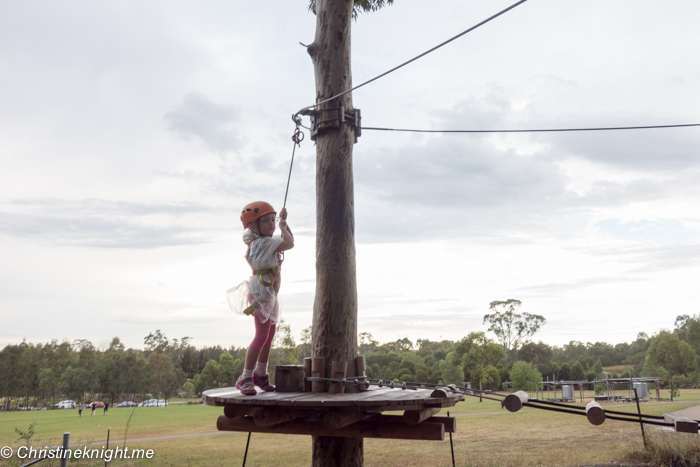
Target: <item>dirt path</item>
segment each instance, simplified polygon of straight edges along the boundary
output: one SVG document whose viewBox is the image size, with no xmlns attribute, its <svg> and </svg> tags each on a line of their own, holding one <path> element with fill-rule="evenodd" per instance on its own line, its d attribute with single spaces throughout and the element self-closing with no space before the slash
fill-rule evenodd
<svg viewBox="0 0 700 467">
<path fill-rule="evenodd" d="M 679 415 L 687 417 L 694 420 L 700 420 L 700 405 L 690 407 L 676 411 L 671 413 L 675 415 Z"/>
<path fill-rule="evenodd" d="M 219 435 L 223 435 L 232 434 L 238 432 L 218 431 L 217 432 L 197 433 L 174 435 L 161 436 L 157 437 L 127 439 L 127 443 L 165 440 L 170 439 L 189 438 L 209 436 Z M 114 440 L 110 439 L 110 445 L 115 445 L 115 446 L 123 444 L 125 440 Z M 91 445 L 106 445 L 106 440 L 103 441 L 98 441 L 88 444 Z"/>
</svg>

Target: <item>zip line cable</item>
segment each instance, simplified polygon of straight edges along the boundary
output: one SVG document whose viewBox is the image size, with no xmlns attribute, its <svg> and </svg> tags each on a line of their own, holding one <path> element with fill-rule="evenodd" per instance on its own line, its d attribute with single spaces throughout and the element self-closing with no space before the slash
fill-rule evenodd
<svg viewBox="0 0 700 467">
<path fill-rule="evenodd" d="M 430 49 L 391 69 L 352 88 L 335 95 L 322 101 L 304 108 L 294 114 L 293 119 L 301 113 L 337 98 L 353 91 L 389 74 L 438 49 L 487 23 L 526 2 L 528 0 L 521 0 L 477 24 Z"/>
<path fill-rule="evenodd" d="M 516 129 L 494 130 L 434 130 L 412 129 L 401 129 L 377 127 L 361 127 L 361 130 L 402 132 L 425 133 L 523 133 L 546 132 L 570 132 L 593 131 L 628 130 L 657 129 L 669 128 L 692 127 L 699 127 L 700 123 L 693 124 L 658 125 L 646 126 L 609 127 L 572 128 L 548 129 Z"/>
</svg>

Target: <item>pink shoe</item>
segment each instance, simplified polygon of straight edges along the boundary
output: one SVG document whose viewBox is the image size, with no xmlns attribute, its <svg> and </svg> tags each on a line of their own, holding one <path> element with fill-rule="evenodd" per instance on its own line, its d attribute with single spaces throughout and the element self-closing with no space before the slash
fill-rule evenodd
<svg viewBox="0 0 700 467">
<path fill-rule="evenodd" d="M 244 378 L 241 375 L 238 379 L 235 385 L 236 389 L 240 390 L 241 393 L 245 395 L 256 395 L 257 391 L 254 389 L 254 385 L 253 378 Z"/>
<path fill-rule="evenodd" d="M 257 385 L 261 389 L 266 392 L 271 392 L 275 391 L 275 386 L 271 385 L 269 381 L 269 375 L 259 376 L 255 373 L 253 375 L 253 381 L 255 385 Z"/>
</svg>

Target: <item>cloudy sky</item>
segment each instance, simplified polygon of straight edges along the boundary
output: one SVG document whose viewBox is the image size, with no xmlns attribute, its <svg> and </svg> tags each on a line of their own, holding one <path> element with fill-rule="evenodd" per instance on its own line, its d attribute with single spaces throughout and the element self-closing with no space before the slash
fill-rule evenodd
<svg viewBox="0 0 700 467">
<path fill-rule="evenodd" d="M 281 207 L 291 153 L 292 113 L 314 102 L 313 67 L 303 45 L 313 41 L 316 20 L 304 1 L 236 2 L 32 0 L 0 3 L 0 344 L 86 338 L 102 346 L 114 335 L 139 348 L 148 333 L 159 329 L 169 337 L 191 336 L 195 345 L 247 346 L 254 330 L 250 319 L 229 312 L 223 292 L 248 276 L 238 212 L 250 200 L 263 199 Z M 697 313 L 700 294 L 700 127 L 635 131 L 519 134 L 424 135 L 365 131 L 354 149 L 359 312 L 359 329 L 384 342 L 401 338 L 457 339 L 480 329 L 491 300 L 521 299 L 523 311 L 544 315 L 548 322 L 534 338 L 559 346 L 572 340 L 618 343 L 673 325 L 676 315 Z M 700 5 L 697 1 L 597 0 L 577 1 L 531 0 L 498 19 L 406 67 L 353 93 L 365 126 L 431 129 L 524 129 L 700 123 L 700 61 L 698 57 Z M 353 22 L 353 75 L 356 85 L 408 59 L 507 7 L 510 1 L 445 0 L 428 4 L 414 0 L 396 0 L 394 5 Z M 284 265 L 283 314 L 296 336 L 311 323 L 315 269 L 314 148 L 308 137 L 297 153 L 288 199 L 289 223 L 298 238 Z"/>
</svg>

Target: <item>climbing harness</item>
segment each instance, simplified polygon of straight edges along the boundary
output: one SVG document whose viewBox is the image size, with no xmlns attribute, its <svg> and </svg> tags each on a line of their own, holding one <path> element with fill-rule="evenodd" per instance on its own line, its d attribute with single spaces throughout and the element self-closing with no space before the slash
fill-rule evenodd
<svg viewBox="0 0 700 467">
<path fill-rule="evenodd" d="M 278 260 L 279 264 L 271 268 L 256 270 L 252 269 L 252 275 L 257 276 L 260 283 L 266 287 L 273 287 L 277 279 L 277 275 L 281 270 L 281 265 L 283 258 L 278 252 Z M 255 310 L 260 307 L 261 303 L 259 300 L 254 300 L 250 306 L 243 310 L 244 314 L 249 316 L 252 315 Z M 260 239 L 260 236 L 248 244 L 248 252 L 253 243 Z"/>
<path fill-rule="evenodd" d="M 280 272 L 281 269 L 280 264 L 272 268 L 257 270 L 253 270 L 253 275 L 257 275 L 261 284 L 266 287 L 272 287 L 276 281 L 275 275 Z M 266 276 L 270 279 L 265 279 Z"/>
</svg>

